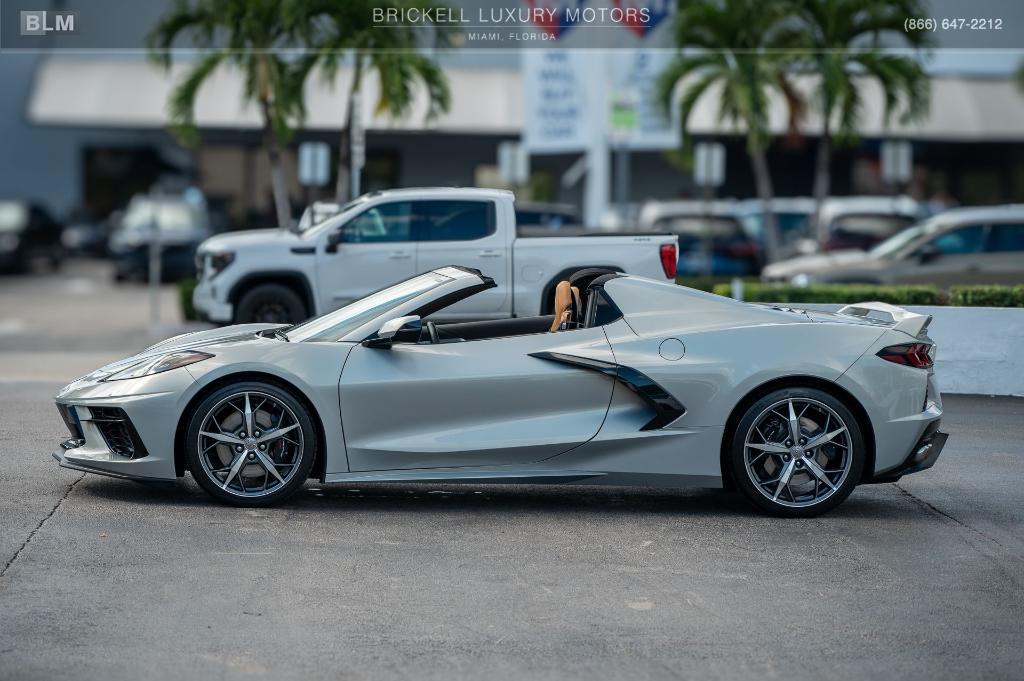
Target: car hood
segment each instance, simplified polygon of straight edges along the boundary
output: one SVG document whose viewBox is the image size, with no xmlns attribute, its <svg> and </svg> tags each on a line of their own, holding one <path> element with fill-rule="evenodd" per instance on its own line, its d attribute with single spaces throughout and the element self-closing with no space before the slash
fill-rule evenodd
<svg viewBox="0 0 1024 681">
<path fill-rule="evenodd" d="M 108 364 L 78 379 L 68 386 L 99 381 L 107 376 L 150 357 L 174 352 L 204 348 L 216 345 L 249 341 L 258 342 L 259 338 L 256 334 L 261 331 L 288 326 L 283 324 L 251 323 L 187 333 L 172 337 L 146 348 L 140 352 Z"/>
<path fill-rule="evenodd" d="M 266 248 L 271 250 L 299 245 L 311 245 L 308 239 L 303 239 L 300 235 L 285 229 L 273 228 L 275 229 L 259 229 L 225 233 L 214 236 L 204 241 L 200 247 L 200 252 L 223 251 L 237 251 L 241 249 L 257 249 Z"/>
<path fill-rule="evenodd" d="M 773 278 L 791 277 L 799 274 L 811 274 L 832 271 L 836 269 L 860 269 L 875 266 L 879 261 L 867 252 L 858 250 L 841 250 L 828 253 L 803 256 L 772 264 L 765 267 L 763 273 L 764 277 Z"/>
<path fill-rule="evenodd" d="M 158 353 L 164 353 L 199 348 L 211 345 L 232 342 L 243 341 L 255 337 L 258 332 L 278 328 L 285 328 L 288 324 L 260 323 L 249 323 L 217 328 L 201 331 L 187 333 L 172 337 L 151 346 L 139 353 L 136 357 L 149 356 Z"/>
</svg>

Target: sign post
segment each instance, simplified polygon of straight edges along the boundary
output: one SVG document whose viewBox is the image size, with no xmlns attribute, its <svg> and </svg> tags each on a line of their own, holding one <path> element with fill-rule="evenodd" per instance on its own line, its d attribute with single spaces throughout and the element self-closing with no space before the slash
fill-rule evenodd
<svg viewBox="0 0 1024 681">
<path fill-rule="evenodd" d="M 705 208 L 705 216 L 710 218 L 710 201 L 713 197 L 715 189 L 724 183 L 725 175 L 725 148 L 721 143 L 709 142 L 697 143 L 695 150 L 694 182 L 703 189 L 703 196 Z M 703 271 L 706 276 L 711 276 L 713 272 L 713 246 L 710 219 L 704 225 L 702 237 L 702 259 Z"/>
<path fill-rule="evenodd" d="M 524 145 L 517 142 L 507 141 L 498 144 L 498 165 L 500 178 L 509 186 L 520 186 L 526 184 L 529 180 L 530 166 L 528 153 Z"/>
<path fill-rule="evenodd" d="M 882 142 L 880 150 L 882 176 L 885 181 L 897 187 L 910 181 L 912 177 L 912 147 L 909 141 L 902 140 L 898 141 L 887 140 Z"/>
<path fill-rule="evenodd" d="M 321 187 L 326 185 L 329 179 L 330 171 L 330 148 L 328 144 L 323 142 L 304 142 L 299 145 L 298 154 L 298 178 L 301 185 L 309 187 Z"/>
</svg>

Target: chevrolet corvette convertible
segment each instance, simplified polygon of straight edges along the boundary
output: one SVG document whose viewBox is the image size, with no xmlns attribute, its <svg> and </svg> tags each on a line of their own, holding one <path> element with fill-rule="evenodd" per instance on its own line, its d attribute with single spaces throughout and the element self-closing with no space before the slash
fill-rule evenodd
<svg viewBox="0 0 1024 681">
<path fill-rule="evenodd" d="M 300 325 L 246 324 L 174 337 L 76 380 L 57 394 L 57 407 L 72 435 L 53 456 L 66 468 L 143 481 L 173 480 L 188 472 L 211 496 L 233 505 L 252 506 L 279 503 L 297 492 L 310 477 L 328 483 L 402 482 L 572 484 L 724 487 L 738 491 L 762 511 L 781 516 L 811 516 L 835 507 L 859 484 L 890 481 L 933 466 L 947 438 L 939 429 L 941 399 L 933 379 L 934 344 L 927 335 L 929 317 L 880 303 L 857 304 L 826 313 L 744 303 L 667 283 L 597 269 L 579 271 L 556 287 L 554 315 L 445 324 L 444 311 L 496 285 L 479 271 L 451 266 L 419 275 Z"/>
</svg>

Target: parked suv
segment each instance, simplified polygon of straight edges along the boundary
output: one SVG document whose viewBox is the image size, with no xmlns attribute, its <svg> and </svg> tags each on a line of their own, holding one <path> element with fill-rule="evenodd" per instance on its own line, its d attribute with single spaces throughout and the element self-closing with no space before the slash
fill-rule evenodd
<svg viewBox="0 0 1024 681">
<path fill-rule="evenodd" d="M 960 284 L 1024 284 L 1024 204 L 991 207 L 951 209 L 897 234 L 869 251 L 841 251 L 797 258 L 767 266 L 762 274 L 764 280 L 797 283 L 929 283 L 944 286 Z"/>
</svg>

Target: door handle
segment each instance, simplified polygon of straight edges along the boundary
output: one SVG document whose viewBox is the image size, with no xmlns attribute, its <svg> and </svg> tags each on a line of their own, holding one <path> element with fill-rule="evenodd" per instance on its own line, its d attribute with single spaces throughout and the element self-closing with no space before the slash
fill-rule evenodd
<svg viewBox="0 0 1024 681">
<path fill-rule="evenodd" d="M 391 259 L 399 260 L 406 259 L 411 259 L 411 253 L 405 252 L 394 252 L 387 256 Z"/>
<path fill-rule="evenodd" d="M 498 258 L 503 256 L 502 252 L 498 250 L 491 250 L 489 249 L 478 252 L 479 257 L 494 258 Z"/>
</svg>

